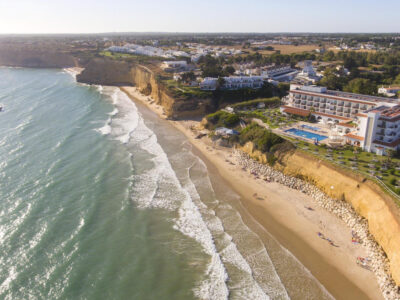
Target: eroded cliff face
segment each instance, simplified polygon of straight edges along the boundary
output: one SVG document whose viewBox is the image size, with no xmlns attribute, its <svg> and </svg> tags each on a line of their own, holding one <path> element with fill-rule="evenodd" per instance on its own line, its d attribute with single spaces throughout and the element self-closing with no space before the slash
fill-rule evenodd
<svg viewBox="0 0 400 300">
<path fill-rule="evenodd" d="M 130 64 L 123 62 L 113 60 L 109 59 L 99 58 L 94 58 L 86 65 L 84 70 L 77 76 L 77 81 L 82 83 L 103 85 L 118 86 L 132 86 L 133 84 Z"/>
<path fill-rule="evenodd" d="M 168 117 L 180 118 L 203 115 L 206 113 L 207 107 L 211 101 L 210 99 L 176 99 L 169 95 L 168 91 L 156 80 L 156 72 L 145 66 L 138 64 L 117 61 L 105 58 L 96 58 L 89 62 L 82 73 L 77 76 L 78 82 L 93 84 L 121 86 L 135 86 L 143 93 L 152 97 L 157 103 L 163 107 L 165 112 Z"/>
<path fill-rule="evenodd" d="M 40 68 L 59 68 L 74 67 L 79 65 L 76 58 L 69 54 L 60 52 L 55 52 L 44 50 L 33 49 L 29 49 L 21 47 L 11 47 L 7 45 L 0 45 L 0 65 L 4 66 L 17 67 Z"/>
<path fill-rule="evenodd" d="M 352 205 L 356 212 L 368 221 L 369 230 L 378 244 L 383 248 L 390 262 L 391 274 L 397 285 L 400 285 L 400 211 L 393 199 L 382 191 L 380 187 L 373 182 L 349 171 L 346 171 L 297 150 L 283 155 L 280 159 L 281 163 L 277 163 L 274 167 L 279 170 L 288 175 L 295 176 L 299 176 L 312 183 L 329 196 L 338 201 L 346 201 Z M 265 162 L 265 155 L 258 151 L 254 151 L 254 147 L 249 143 L 240 149 L 247 153 L 253 158 L 261 162 Z"/>
</svg>

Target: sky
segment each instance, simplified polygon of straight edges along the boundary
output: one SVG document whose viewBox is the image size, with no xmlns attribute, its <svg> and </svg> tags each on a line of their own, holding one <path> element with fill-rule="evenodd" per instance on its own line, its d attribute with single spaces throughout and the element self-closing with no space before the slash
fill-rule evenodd
<svg viewBox="0 0 400 300">
<path fill-rule="evenodd" d="M 0 0 L 0 34 L 9 33 L 93 33 L 116 32 L 400 32 L 400 0 L 336 0 L 332 1 L 320 0 L 199 0 L 88 0 Z"/>
</svg>

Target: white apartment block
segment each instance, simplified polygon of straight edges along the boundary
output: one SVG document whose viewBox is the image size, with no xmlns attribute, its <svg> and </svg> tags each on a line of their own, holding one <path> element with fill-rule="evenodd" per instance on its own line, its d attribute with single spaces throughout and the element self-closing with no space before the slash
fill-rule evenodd
<svg viewBox="0 0 400 300">
<path fill-rule="evenodd" d="M 291 68 L 290 65 L 282 65 L 280 66 L 276 66 L 268 67 L 264 70 L 261 72 L 261 76 L 267 77 L 273 79 L 273 78 L 288 74 L 296 70 Z"/>
<path fill-rule="evenodd" d="M 188 66 L 186 61 L 164 61 L 161 65 L 160 67 L 164 70 L 167 71 L 186 70 Z"/>
<path fill-rule="evenodd" d="M 262 87 L 264 83 L 264 78 L 261 76 L 232 76 L 230 77 L 223 77 L 224 83 L 221 88 L 224 89 L 232 90 L 244 88 L 250 88 L 257 89 Z M 203 90 L 215 90 L 217 87 L 218 78 L 206 77 L 200 84 L 200 88 Z"/>
<path fill-rule="evenodd" d="M 311 114 L 315 116 L 320 122 L 336 124 L 337 132 L 342 132 L 344 137 L 349 144 L 360 147 L 367 151 L 385 154 L 385 149 L 397 149 L 400 143 L 400 104 L 399 100 L 373 96 L 364 95 L 328 90 L 324 87 L 291 85 L 289 95 L 284 100 L 285 104 L 281 108 L 281 112 L 305 116 Z"/>
<path fill-rule="evenodd" d="M 383 105 L 371 109 L 363 113 L 357 114 L 356 121 L 357 126 L 355 130 L 345 135 L 348 141 L 348 143 L 362 148 L 367 151 L 376 153 L 381 155 L 386 153 L 386 149 L 398 150 L 400 143 L 400 105 L 393 106 Z"/>
<path fill-rule="evenodd" d="M 396 95 L 399 91 L 400 93 L 400 86 L 387 87 L 383 87 L 383 86 L 378 89 L 378 93 L 381 94 L 391 97 L 397 96 Z"/>
</svg>

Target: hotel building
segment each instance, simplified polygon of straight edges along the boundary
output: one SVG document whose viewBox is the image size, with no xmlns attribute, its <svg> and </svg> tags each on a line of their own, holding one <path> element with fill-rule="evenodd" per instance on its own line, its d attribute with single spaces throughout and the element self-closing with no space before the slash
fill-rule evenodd
<svg viewBox="0 0 400 300">
<path fill-rule="evenodd" d="M 315 116 L 318 121 L 335 124 L 337 131 L 342 133 L 348 144 L 358 146 L 367 151 L 385 154 L 385 149 L 398 149 L 400 142 L 400 104 L 398 100 L 394 99 L 335 91 L 328 90 L 324 87 L 291 85 L 289 96 L 284 98 L 285 105 L 281 106 L 281 111 L 284 113 L 306 116 L 310 114 Z"/>
<path fill-rule="evenodd" d="M 221 88 L 224 89 L 232 90 L 244 88 L 248 88 L 257 89 L 262 87 L 264 83 L 264 78 L 261 76 L 232 76 L 230 77 L 223 77 L 224 83 Z M 200 88 L 203 90 L 215 90 L 217 87 L 218 78 L 206 77 L 200 84 Z"/>
</svg>

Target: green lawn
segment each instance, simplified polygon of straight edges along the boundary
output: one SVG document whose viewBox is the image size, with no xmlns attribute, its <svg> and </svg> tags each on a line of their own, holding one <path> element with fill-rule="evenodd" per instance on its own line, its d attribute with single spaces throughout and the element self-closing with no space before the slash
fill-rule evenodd
<svg viewBox="0 0 400 300">
<path fill-rule="evenodd" d="M 308 121 L 304 118 L 298 117 L 289 117 L 285 116 L 280 112 L 279 108 L 275 108 L 271 109 L 262 109 L 248 110 L 246 111 L 242 110 L 238 112 L 238 115 L 242 117 L 255 118 L 260 119 L 272 129 L 279 128 L 279 127 L 291 125 L 299 121 Z"/>
<path fill-rule="evenodd" d="M 308 152 L 315 156 L 337 164 L 344 167 L 349 168 L 364 175 L 371 177 L 372 176 L 376 176 L 388 187 L 397 194 L 400 194 L 400 188 L 395 186 L 400 186 L 400 171 L 395 168 L 400 166 L 400 159 L 396 158 L 389 159 L 385 156 L 379 156 L 373 153 L 366 152 L 362 151 L 358 153 L 354 153 L 352 147 L 348 147 L 341 149 L 331 149 L 323 146 L 319 146 L 301 141 L 297 141 L 297 147 Z"/>
<path fill-rule="evenodd" d="M 194 87 L 184 85 L 172 79 L 163 80 L 164 84 L 173 95 L 173 96 L 177 98 L 192 99 L 201 99 L 208 98 L 212 96 L 212 92 L 208 91 L 201 90 L 198 86 L 194 86 Z"/>
<path fill-rule="evenodd" d="M 99 52 L 100 57 L 101 56 L 108 57 L 117 60 L 125 60 L 141 62 L 141 63 L 160 60 L 160 61 L 165 60 L 165 58 L 153 56 L 138 55 L 125 53 L 119 53 L 107 51 L 103 51 Z"/>
</svg>

